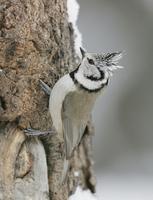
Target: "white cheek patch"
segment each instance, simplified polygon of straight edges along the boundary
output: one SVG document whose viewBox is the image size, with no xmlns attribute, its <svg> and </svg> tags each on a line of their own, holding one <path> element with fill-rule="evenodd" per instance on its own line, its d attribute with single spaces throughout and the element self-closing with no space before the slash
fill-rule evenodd
<svg viewBox="0 0 153 200">
<path fill-rule="evenodd" d="M 85 76 L 91 76 L 95 77 L 100 78 L 100 73 L 98 69 L 94 66 L 90 66 L 86 63 L 84 63 L 85 68 L 86 66 L 86 71 L 82 72 L 84 71 L 81 72 L 84 73 Z"/>
</svg>

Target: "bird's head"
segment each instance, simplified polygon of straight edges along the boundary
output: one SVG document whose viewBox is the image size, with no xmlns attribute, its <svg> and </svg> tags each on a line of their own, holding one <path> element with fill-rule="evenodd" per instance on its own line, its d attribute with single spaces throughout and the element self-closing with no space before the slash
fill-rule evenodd
<svg viewBox="0 0 153 200">
<path fill-rule="evenodd" d="M 85 75 L 90 76 L 92 76 L 98 79 L 99 78 L 103 78 L 99 76 L 107 76 L 108 78 L 113 75 L 114 70 L 124 68 L 118 64 L 118 62 L 122 57 L 122 53 L 121 51 L 117 52 L 109 53 L 98 54 L 94 53 L 88 53 L 84 50 L 81 47 L 80 50 L 82 55 L 82 59 L 81 66 L 85 67 L 84 68 L 84 71 Z"/>
</svg>

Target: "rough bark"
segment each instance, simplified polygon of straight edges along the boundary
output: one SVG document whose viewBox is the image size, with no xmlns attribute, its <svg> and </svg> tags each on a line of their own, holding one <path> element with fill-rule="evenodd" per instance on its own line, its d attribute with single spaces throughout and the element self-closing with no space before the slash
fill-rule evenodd
<svg viewBox="0 0 153 200">
<path fill-rule="evenodd" d="M 39 85 L 39 78 L 52 87 L 57 80 L 75 66 L 75 53 L 73 43 L 74 38 L 72 25 L 68 21 L 66 0 L 0 0 L 0 94 L 0 150 L 1 154 L 0 159 L 0 200 L 25 200 L 29 199 L 36 200 L 45 200 L 49 199 L 56 200 L 67 200 L 69 195 L 75 191 L 77 184 L 81 184 L 83 188 L 89 188 L 94 193 L 95 180 L 92 172 L 91 139 L 93 132 L 91 122 L 87 127 L 83 138 L 79 148 L 75 151 L 72 159 L 67 181 L 64 185 L 60 185 L 60 179 L 63 160 L 63 140 L 56 135 L 39 138 L 26 137 L 22 130 L 29 127 L 36 129 L 45 130 L 52 128 L 52 124 L 50 116 L 48 112 L 48 97 L 41 89 Z M 77 177 L 75 172 L 80 172 Z"/>
</svg>

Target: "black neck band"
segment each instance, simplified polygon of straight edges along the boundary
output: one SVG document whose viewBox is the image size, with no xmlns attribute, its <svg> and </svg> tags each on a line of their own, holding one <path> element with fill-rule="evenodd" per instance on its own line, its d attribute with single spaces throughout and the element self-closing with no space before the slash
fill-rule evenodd
<svg viewBox="0 0 153 200">
<path fill-rule="evenodd" d="M 69 74 L 72 79 L 74 83 L 75 84 L 80 88 L 85 90 L 86 91 L 91 93 L 94 92 L 98 92 L 107 85 L 108 85 L 108 78 L 106 83 L 102 83 L 100 87 L 96 89 L 91 89 L 87 88 L 80 83 L 79 83 L 75 77 L 75 75 L 77 72 L 79 68 L 79 65 L 75 70 L 69 73 Z M 95 79 L 96 78 L 92 76 L 86 77 L 86 78 L 92 81 L 98 81 L 104 79 L 104 72 L 100 72 L 102 73 L 100 78 L 98 80 L 97 78 Z"/>
</svg>

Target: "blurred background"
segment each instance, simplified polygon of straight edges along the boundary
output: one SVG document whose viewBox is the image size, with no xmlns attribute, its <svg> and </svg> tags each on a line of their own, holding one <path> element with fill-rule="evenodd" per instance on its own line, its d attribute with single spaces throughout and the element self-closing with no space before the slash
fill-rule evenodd
<svg viewBox="0 0 153 200">
<path fill-rule="evenodd" d="M 97 101 L 93 114 L 93 119 L 95 126 L 96 133 L 93 144 L 94 151 L 95 169 L 98 181 L 97 188 L 98 200 L 153 200 L 153 82 L 153 6 L 153 0 L 77 0 L 80 5 L 80 10 L 78 22 L 78 26 L 83 36 L 83 46 L 90 52 L 109 52 L 123 50 L 126 52 L 120 63 L 125 66 L 124 70 L 118 70 L 114 75 L 108 87 L 103 94 Z"/>
</svg>

